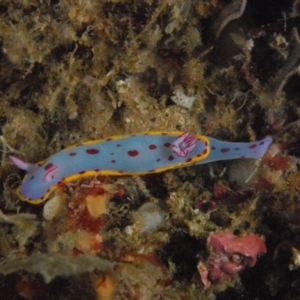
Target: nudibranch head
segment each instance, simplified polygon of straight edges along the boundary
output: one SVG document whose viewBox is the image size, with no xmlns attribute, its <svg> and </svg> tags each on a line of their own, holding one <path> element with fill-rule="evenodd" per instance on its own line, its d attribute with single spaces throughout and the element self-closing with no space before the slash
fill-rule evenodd
<svg viewBox="0 0 300 300">
<path fill-rule="evenodd" d="M 59 167 L 50 163 L 45 165 L 34 164 L 26 162 L 19 158 L 15 156 L 10 156 L 11 161 L 19 168 L 28 171 L 22 183 L 19 187 L 17 191 L 19 197 L 24 200 L 37 204 L 44 201 L 45 198 L 49 195 L 51 191 L 57 183 L 57 179 L 59 176 Z M 40 189 L 44 184 L 51 187 L 45 192 L 45 196 L 41 197 Z M 30 197 L 25 196 L 30 194 Z"/>
</svg>

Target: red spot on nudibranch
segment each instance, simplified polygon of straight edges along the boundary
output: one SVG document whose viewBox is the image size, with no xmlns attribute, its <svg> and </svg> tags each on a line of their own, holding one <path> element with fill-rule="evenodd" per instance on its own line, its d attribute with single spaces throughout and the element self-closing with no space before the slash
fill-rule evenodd
<svg viewBox="0 0 300 300">
<path fill-rule="evenodd" d="M 255 144 L 253 144 L 248 147 L 251 149 L 257 148 L 255 147 L 258 145 Z"/>
<path fill-rule="evenodd" d="M 206 141 L 204 143 L 206 147 L 208 144 L 208 142 Z"/>
<path fill-rule="evenodd" d="M 98 172 L 100 171 L 100 169 L 96 169 L 93 171 Z"/>
<path fill-rule="evenodd" d="M 187 162 L 191 162 L 192 160 L 192 158 L 190 158 L 185 161 Z"/>
<path fill-rule="evenodd" d="M 158 147 L 156 145 L 152 144 L 150 146 L 149 144 L 149 149 L 152 150 L 156 149 Z"/>
<path fill-rule="evenodd" d="M 94 148 L 89 148 L 91 149 L 87 149 L 86 152 L 89 154 L 93 154 L 91 155 L 95 154 L 98 154 L 99 152 L 99 150 Z"/>
<path fill-rule="evenodd" d="M 112 138 L 107 138 L 106 141 L 108 141 L 112 140 Z"/>
<path fill-rule="evenodd" d="M 134 157 L 138 155 L 140 153 L 136 150 L 129 150 L 127 153 L 128 155 Z"/>
<path fill-rule="evenodd" d="M 144 135 L 149 135 L 149 133 L 144 133 Z"/>
<path fill-rule="evenodd" d="M 122 174 L 123 173 L 125 172 L 121 170 L 117 171 Z"/>
<path fill-rule="evenodd" d="M 161 135 L 168 135 L 168 133 L 161 133 Z"/>
<path fill-rule="evenodd" d="M 85 173 L 87 171 L 80 171 L 79 174 L 81 175 Z"/>
<path fill-rule="evenodd" d="M 204 156 L 207 152 L 207 149 L 204 149 L 203 154 Z"/>
<path fill-rule="evenodd" d="M 154 170 L 148 170 L 149 173 L 156 171 Z"/>
<path fill-rule="evenodd" d="M 69 152 L 69 156 L 75 156 L 77 154 L 75 152 L 71 152 L 70 154 Z"/>
<path fill-rule="evenodd" d="M 170 147 L 172 145 L 168 142 L 167 142 L 165 143 L 164 144 L 165 147 Z"/>
<path fill-rule="evenodd" d="M 48 182 L 52 180 L 55 176 L 59 169 L 60 168 L 56 165 L 51 164 L 53 163 L 48 163 L 44 168 L 46 171 L 42 178 L 42 182 Z"/>
<path fill-rule="evenodd" d="M 48 163 L 44 168 L 45 170 L 49 170 L 53 165 L 52 163 Z"/>
<path fill-rule="evenodd" d="M 230 148 L 221 148 L 221 152 L 224 153 L 226 153 L 230 151 Z"/>
<path fill-rule="evenodd" d="M 168 158 L 169 162 L 170 161 L 174 160 L 173 154 L 172 156 L 171 154 Z"/>
</svg>

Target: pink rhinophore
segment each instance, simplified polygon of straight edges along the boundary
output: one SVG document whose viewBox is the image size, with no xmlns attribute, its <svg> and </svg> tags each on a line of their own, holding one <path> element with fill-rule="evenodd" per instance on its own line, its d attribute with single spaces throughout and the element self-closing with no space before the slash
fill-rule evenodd
<svg viewBox="0 0 300 300">
<path fill-rule="evenodd" d="M 9 156 L 10 160 L 12 161 L 14 165 L 23 170 L 27 171 L 29 173 L 34 173 L 38 168 L 37 164 L 29 163 L 18 157 L 14 156 L 10 155 L 12 156 Z"/>
</svg>

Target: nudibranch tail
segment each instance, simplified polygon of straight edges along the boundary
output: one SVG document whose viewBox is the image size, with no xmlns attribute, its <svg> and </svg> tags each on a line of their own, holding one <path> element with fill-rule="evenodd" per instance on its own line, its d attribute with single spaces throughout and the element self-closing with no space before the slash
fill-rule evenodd
<svg viewBox="0 0 300 300">
<path fill-rule="evenodd" d="M 245 142 L 247 143 L 239 142 L 226 142 L 217 140 L 213 138 L 208 138 L 210 143 L 210 154 L 207 158 L 202 160 L 199 164 L 212 162 L 222 160 L 237 159 L 250 158 L 257 159 L 262 157 L 265 153 L 272 142 L 272 137 L 267 137 L 264 139 L 259 141 L 253 142 Z"/>
<path fill-rule="evenodd" d="M 9 156 L 10 160 L 12 161 L 14 165 L 23 170 L 27 171 L 29 173 L 33 173 L 40 167 L 37 164 L 29 163 L 18 157 L 14 156 Z"/>
</svg>

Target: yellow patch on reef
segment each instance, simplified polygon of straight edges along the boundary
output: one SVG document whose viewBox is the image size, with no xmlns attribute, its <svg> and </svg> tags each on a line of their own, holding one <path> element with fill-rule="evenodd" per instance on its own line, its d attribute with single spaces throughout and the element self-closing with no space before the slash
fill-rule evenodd
<svg viewBox="0 0 300 300">
<path fill-rule="evenodd" d="M 111 200 L 112 195 L 107 193 L 103 193 L 105 194 L 98 195 L 92 196 L 94 195 L 88 195 L 86 198 L 87 209 L 90 215 L 95 219 L 99 217 L 106 212 L 108 201 L 110 198 Z"/>
<path fill-rule="evenodd" d="M 94 286 L 95 291 L 97 295 L 97 300 L 110 300 L 114 299 L 113 295 L 114 296 L 116 285 L 114 278 L 110 275 L 108 274 L 104 274 L 100 277 L 99 275 L 99 278 L 96 274 L 92 274 L 91 278 Z"/>
</svg>

